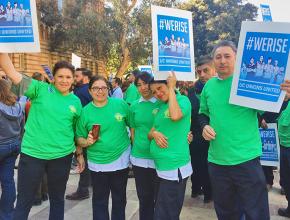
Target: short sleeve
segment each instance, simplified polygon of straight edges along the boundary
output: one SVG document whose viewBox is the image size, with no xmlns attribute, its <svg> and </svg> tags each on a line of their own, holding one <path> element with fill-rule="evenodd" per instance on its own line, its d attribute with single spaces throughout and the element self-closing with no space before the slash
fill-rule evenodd
<svg viewBox="0 0 290 220">
<path fill-rule="evenodd" d="M 80 116 L 77 121 L 76 126 L 76 137 L 78 138 L 82 137 L 83 138 L 87 138 L 89 132 L 86 128 L 85 115 L 84 109 L 83 109 Z"/>
<path fill-rule="evenodd" d="M 180 95 L 179 96 L 178 101 L 177 99 L 180 108 L 182 112 L 183 116 L 185 116 L 191 113 L 191 104 L 189 100 L 186 96 Z"/>
<path fill-rule="evenodd" d="M 207 89 L 206 91 L 206 86 L 205 86 L 201 94 L 200 99 L 200 106 L 199 113 L 202 114 L 206 114 L 204 115 L 209 116 L 209 110 L 207 100 L 206 93 Z"/>
<path fill-rule="evenodd" d="M 129 109 L 129 121 L 128 119 L 129 123 L 129 127 L 131 128 L 135 128 L 135 111 L 134 113 L 135 108 L 135 104 L 134 104 L 130 106 Z"/>
</svg>

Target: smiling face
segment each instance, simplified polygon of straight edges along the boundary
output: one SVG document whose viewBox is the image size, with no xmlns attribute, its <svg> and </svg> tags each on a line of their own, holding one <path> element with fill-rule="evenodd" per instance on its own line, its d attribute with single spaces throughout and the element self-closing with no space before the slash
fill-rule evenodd
<svg viewBox="0 0 290 220">
<path fill-rule="evenodd" d="M 137 88 L 139 92 L 144 99 L 150 99 L 152 97 L 152 93 L 149 87 L 149 84 L 148 84 L 142 80 L 140 78 L 137 83 Z"/>
<path fill-rule="evenodd" d="M 54 76 L 54 84 L 57 89 L 64 95 L 68 94 L 70 91 L 70 89 L 74 81 L 73 74 L 71 70 L 66 68 L 60 68 L 62 69 L 58 69 Z"/>
<path fill-rule="evenodd" d="M 108 95 L 108 87 L 105 81 L 101 80 L 98 80 L 94 82 L 89 90 L 89 94 L 90 93 L 92 97 L 94 102 L 97 103 L 103 103 L 107 101 Z"/>
<path fill-rule="evenodd" d="M 213 60 L 215 68 L 219 76 L 229 76 L 233 74 L 234 70 L 236 55 L 232 48 L 228 46 L 222 46 L 218 48 L 217 48 L 214 54 Z"/>
<path fill-rule="evenodd" d="M 150 85 L 150 88 L 154 97 L 164 102 L 167 102 L 169 98 L 169 90 L 166 84 L 162 83 L 155 83 Z"/>
</svg>

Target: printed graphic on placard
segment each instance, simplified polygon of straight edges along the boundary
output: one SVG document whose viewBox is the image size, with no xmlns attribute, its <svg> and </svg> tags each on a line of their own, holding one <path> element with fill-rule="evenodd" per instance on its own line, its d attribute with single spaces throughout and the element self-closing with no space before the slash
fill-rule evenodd
<svg viewBox="0 0 290 220">
<path fill-rule="evenodd" d="M 189 35 L 188 19 L 181 18 L 169 16 L 159 15 L 158 14 L 157 19 L 159 26 L 158 32 L 159 52 L 159 71 L 170 71 L 172 70 L 186 72 L 190 72 L 191 70 Z"/>
<path fill-rule="evenodd" d="M 248 32 L 246 36 L 246 42 L 244 46 L 244 50 L 241 67 L 240 68 L 240 77 L 237 95 L 263 100 L 274 102 L 278 101 L 280 94 L 280 85 L 284 80 L 287 64 L 290 46 L 290 34 L 263 33 L 259 32 Z"/>
<path fill-rule="evenodd" d="M 242 25 L 237 53 L 229 103 L 233 104 L 270 112 L 279 112 L 285 96 L 285 92 L 280 90 L 280 84 L 286 79 L 290 79 L 290 58 L 289 54 L 290 46 L 290 23 L 276 22 L 262 22 L 244 21 Z"/>
<path fill-rule="evenodd" d="M 38 28 L 37 15 L 36 8 L 36 4 L 35 0 L 25 0 L 17 1 L 1 0 L 0 7 L 0 51 L 4 53 L 17 53 L 40 52 L 40 46 Z"/>
<path fill-rule="evenodd" d="M 275 166 L 279 166 L 279 144 L 277 134 L 277 128 L 276 124 L 268 124 L 268 128 L 266 129 L 259 129 L 262 143 L 262 155 L 260 158 L 262 165 Z"/>
<path fill-rule="evenodd" d="M 152 29 L 153 51 L 153 71 L 156 79 L 163 80 L 167 78 L 170 71 L 174 71 L 178 80 L 191 81 L 194 79 L 194 54 L 193 41 L 192 18 L 192 12 L 177 9 L 160 7 L 156 6 L 151 6 L 152 12 L 151 16 L 152 18 Z"/>
<path fill-rule="evenodd" d="M 5 1 L 1 1 L 0 10 L 0 31 L 1 35 L 0 39 L 0 43 L 19 42 L 33 42 L 34 40 L 32 24 L 31 11 L 30 0 L 14 1 L 7 1 L 3 0 Z"/>
<path fill-rule="evenodd" d="M 138 69 L 142 72 L 144 72 L 144 71 L 149 73 L 149 74 L 153 75 L 152 66 L 148 65 L 141 65 L 139 67 L 138 65 Z"/>
<path fill-rule="evenodd" d="M 261 4 L 260 5 L 261 11 L 262 13 L 263 21 L 272 21 L 272 18 L 271 14 L 270 7 L 269 5 Z"/>
</svg>

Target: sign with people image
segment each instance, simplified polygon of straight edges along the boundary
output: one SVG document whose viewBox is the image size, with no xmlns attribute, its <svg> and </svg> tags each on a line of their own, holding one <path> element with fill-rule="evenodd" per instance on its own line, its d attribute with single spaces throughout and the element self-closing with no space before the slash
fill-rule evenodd
<svg viewBox="0 0 290 220">
<path fill-rule="evenodd" d="M 286 23 L 268 22 L 243 22 L 242 27 L 239 44 L 231 95 L 230 102 L 231 103 L 253 108 L 260 110 L 274 112 L 279 112 L 281 106 L 285 95 L 285 93 L 280 91 L 280 85 L 284 80 L 290 78 L 289 56 L 290 42 L 290 24 Z"/>
<path fill-rule="evenodd" d="M 195 69 L 194 62 L 193 31 L 192 30 L 192 16 L 191 12 L 177 9 L 167 8 L 156 6 L 151 6 L 152 22 L 153 51 L 153 63 L 155 78 L 161 80 L 167 79 L 169 71 L 174 71 L 178 80 L 189 81 L 193 81 Z"/>
<path fill-rule="evenodd" d="M 0 48 L 1 52 L 15 53 L 24 52 L 40 52 L 39 38 L 37 21 L 36 6 L 35 0 L 23 0 L 19 2 L 16 1 L 2 0 L 0 4 Z"/>
</svg>

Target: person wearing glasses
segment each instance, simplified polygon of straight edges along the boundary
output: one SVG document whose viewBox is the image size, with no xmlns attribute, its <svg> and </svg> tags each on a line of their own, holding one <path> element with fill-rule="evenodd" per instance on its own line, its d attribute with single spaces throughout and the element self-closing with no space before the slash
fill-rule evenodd
<svg viewBox="0 0 290 220">
<path fill-rule="evenodd" d="M 112 202 L 111 219 L 125 220 L 126 194 L 130 149 L 130 141 L 126 127 L 129 126 L 129 106 L 124 100 L 115 98 L 108 97 L 109 84 L 105 78 L 100 76 L 95 76 L 90 80 L 89 87 L 89 92 L 94 100 L 84 107 L 79 120 L 78 120 L 76 133 L 78 146 L 80 146 L 87 149 L 88 167 L 91 172 L 91 177 L 93 189 L 92 203 L 93 205 L 93 220 L 109 220 L 109 212 L 108 208 L 109 202 L 109 195 L 112 194 Z M 92 127 L 97 124 L 99 128 L 98 134 L 93 134 Z"/>
</svg>

